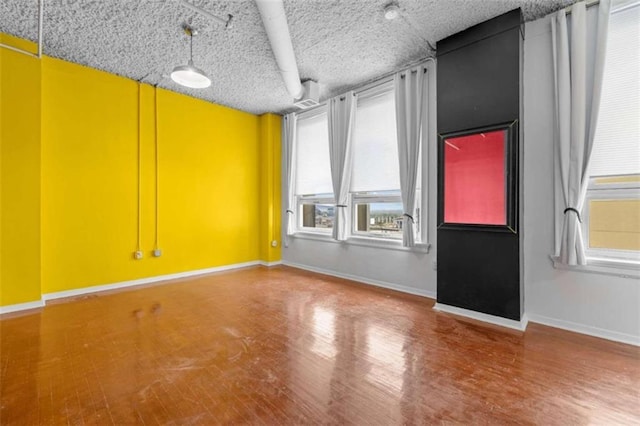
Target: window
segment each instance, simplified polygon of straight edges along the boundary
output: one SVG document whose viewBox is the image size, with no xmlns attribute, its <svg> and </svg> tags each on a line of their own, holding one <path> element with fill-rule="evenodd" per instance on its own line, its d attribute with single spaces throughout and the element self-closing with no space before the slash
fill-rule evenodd
<svg viewBox="0 0 640 426">
<path fill-rule="evenodd" d="M 588 242 L 587 249 L 587 257 L 594 259 L 609 259 L 614 258 L 632 260 L 640 260 L 640 174 L 611 177 L 592 177 L 588 188 L 583 225 L 586 238 Z"/>
<path fill-rule="evenodd" d="M 355 235 L 379 237 L 398 238 L 402 238 L 403 206 L 399 193 L 395 191 L 387 193 L 383 192 L 377 193 L 361 193 L 353 195 L 353 232 Z"/>
<path fill-rule="evenodd" d="M 299 117 L 297 123 L 296 171 L 295 188 L 297 203 L 297 229 L 314 232 L 331 232 L 333 227 L 334 209 L 333 189 L 331 179 L 329 152 L 327 114 L 324 108 Z"/>
<path fill-rule="evenodd" d="M 400 184 L 395 112 L 395 100 L 392 83 L 389 82 L 359 94 L 357 108 L 353 150 L 353 170 L 351 182 L 352 220 L 352 234 L 356 236 L 380 238 L 402 239 L 403 207 L 400 192 Z M 419 206 L 413 214 L 419 234 Z M 418 196 L 416 206 L 421 205 Z"/>
<path fill-rule="evenodd" d="M 347 207 L 349 214 L 349 235 L 352 243 L 378 245 L 388 247 L 400 246 L 402 240 L 404 212 L 401 196 L 393 81 L 388 80 L 371 88 L 358 92 L 355 126 L 353 130 L 353 160 L 350 181 L 350 195 Z M 316 234 L 312 238 L 328 238 L 333 229 L 336 211 L 331 177 L 329 145 L 327 107 L 324 106 L 298 114 L 295 158 L 294 192 L 296 201 L 296 232 L 302 235 Z M 421 163 L 419 162 L 415 209 L 412 215 L 414 219 L 415 241 L 420 244 L 422 232 Z"/>
<path fill-rule="evenodd" d="M 613 11 L 610 19 L 607 51 L 598 124 L 591 161 L 590 181 L 583 213 L 583 231 L 586 240 L 587 256 L 590 260 L 640 260 L 640 1 L 633 5 Z"/>
<path fill-rule="evenodd" d="M 334 213 L 334 199 L 330 197 L 326 198 L 323 196 L 300 196 L 298 200 L 299 224 L 299 228 L 312 231 L 327 232 L 333 228 L 335 214 Z"/>
</svg>

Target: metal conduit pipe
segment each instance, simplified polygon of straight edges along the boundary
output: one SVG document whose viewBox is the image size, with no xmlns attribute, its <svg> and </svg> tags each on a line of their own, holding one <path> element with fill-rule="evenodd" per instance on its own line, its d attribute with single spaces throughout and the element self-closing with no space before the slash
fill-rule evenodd
<svg viewBox="0 0 640 426">
<path fill-rule="evenodd" d="M 38 0 L 38 42 L 37 53 L 33 53 L 25 50 L 8 45 L 0 43 L 0 48 L 4 48 L 29 56 L 40 59 L 42 57 L 43 35 L 43 24 L 44 4 L 44 0 Z"/>
<path fill-rule="evenodd" d="M 229 14 L 226 19 L 217 16 L 193 4 L 186 0 L 177 0 L 180 4 L 194 12 L 201 14 L 209 18 L 217 21 L 225 25 L 225 28 L 230 28 L 233 20 L 233 15 Z"/>
<path fill-rule="evenodd" d="M 288 25 L 282 0 L 255 0 L 256 4 L 258 8 L 278 66 L 288 92 L 296 100 L 300 99 L 304 94 L 304 90 L 301 83 Z"/>
<path fill-rule="evenodd" d="M 44 0 L 39 0 L 38 7 L 39 7 L 38 18 L 38 48 L 37 57 L 40 58 L 42 57 L 43 45 L 43 32 L 44 4 Z"/>
</svg>

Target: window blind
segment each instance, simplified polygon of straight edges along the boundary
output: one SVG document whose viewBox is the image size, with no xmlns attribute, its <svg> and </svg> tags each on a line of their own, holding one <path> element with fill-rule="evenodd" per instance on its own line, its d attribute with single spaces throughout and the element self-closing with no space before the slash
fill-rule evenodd
<svg viewBox="0 0 640 426">
<path fill-rule="evenodd" d="M 614 176 L 640 173 L 640 2 L 633 6 L 611 13 L 607 49 L 603 79 L 602 95 L 591 163 L 591 176 Z"/>
<path fill-rule="evenodd" d="M 299 117 L 297 122 L 296 175 L 296 195 L 329 194 L 333 193 L 331 178 L 329 155 L 328 130 L 327 116 L 326 111 L 308 118 Z"/>
<path fill-rule="evenodd" d="M 351 192 L 363 192 L 400 190 L 398 150 L 397 145 L 394 93 L 390 85 L 390 89 L 372 96 L 361 96 L 358 100 L 354 135 L 353 170 L 351 185 Z"/>
</svg>

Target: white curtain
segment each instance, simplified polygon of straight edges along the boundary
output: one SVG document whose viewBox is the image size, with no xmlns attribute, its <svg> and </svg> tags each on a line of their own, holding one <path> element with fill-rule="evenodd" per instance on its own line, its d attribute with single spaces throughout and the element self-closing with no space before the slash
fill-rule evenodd
<svg viewBox="0 0 640 426">
<path fill-rule="evenodd" d="M 589 179 L 589 166 L 597 122 L 603 75 L 610 5 L 609 0 L 601 0 L 597 12 L 597 19 L 593 20 L 588 19 L 586 7 L 584 2 L 575 3 L 572 7 L 569 26 L 565 9 L 560 11 L 552 18 L 552 33 L 556 115 L 555 132 L 556 154 L 555 158 L 556 176 L 556 200 L 562 204 L 556 204 L 556 252 L 561 263 L 569 265 L 585 265 L 586 261 L 582 231 L 580 222 Z"/>
<path fill-rule="evenodd" d="M 286 171 L 287 193 L 285 204 L 285 228 L 284 245 L 288 248 L 289 240 L 288 236 L 295 232 L 295 212 L 296 208 L 295 189 L 296 142 L 297 124 L 297 117 L 293 112 L 284 117 L 283 124 L 284 160 L 284 166 Z"/>
<path fill-rule="evenodd" d="M 331 174 L 335 205 L 335 216 L 333 230 L 333 239 L 340 241 L 347 240 L 349 214 L 347 205 L 348 201 L 353 155 L 352 142 L 356 111 L 356 96 L 352 91 L 343 96 L 333 98 L 329 100 L 328 121 Z"/>
<path fill-rule="evenodd" d="M 415 246 L 414 227 L 414 218 L 417 178 L 420 159 L 421 128 L 423 124 L 426 108 L 426 68 L 420 67 L 396 74 L 394 78 L 395 94 L 398 151 L 401 194 L 404 212 L 403 223 L 403 246 L 410 247 Z"/>
</svg>

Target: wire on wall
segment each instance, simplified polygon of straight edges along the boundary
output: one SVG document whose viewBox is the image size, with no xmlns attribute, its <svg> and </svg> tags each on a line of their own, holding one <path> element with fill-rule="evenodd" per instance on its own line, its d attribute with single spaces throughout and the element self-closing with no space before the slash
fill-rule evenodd
<svg viewBox="0 0 640 426">
<path fill-rule="evenodd" d="M 3 48 L 35 58 L 40 59 L 42 58 L 43 44 L 43 29 L 44 7 L 44 0 L 38 0 L 38 18 L 37 41 L 37 53 L 33 53 L 16 47 L 0 43 L 0 48 Z"/>
<path fill-rule="evenodd" d="M 141 195 L 142 189 L 142 142 L 141 137 L 142 133 L 141 112 L 141 96 L 142 98 L 141 82 L 138 81 L 138 147 L 138 166 L 137 199 L 137 234 L 136 257 L 137 259 L 141 250 L 141 243 L 142 235 L 141 237 L 142 219 L 142 199 Z"/>
<path fill-rule="evenodd" d="M 269 158 L 271 165 L 269 173 L 270 189 L 270 204 L 269 208 L 270 222 L 270 243 L 272 247 L 275 247 L 276 242 L 275 217 L 275 186 L 275 173 L 276 167 L 275 144 L 272 137 L 270 143 L 271 148 L 269 154 Z M 268 135 L 271 136 L 274 129 L 271 120 L 268 121 L 269 131 Z"/>
<path fill-rule="evenodd" d="M 154 87 L 154 141 L 155 163 L 155 233 L 154 250 L 159 250 L 159 180 L 159 158 L 158 127 L 158 111 L 157 88 L 157 83 Z"/>
</svg>

